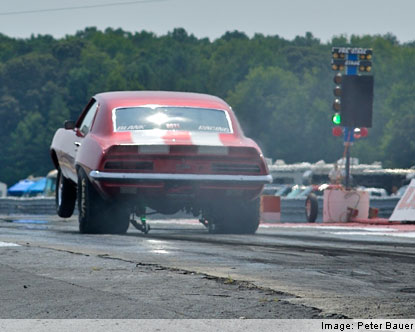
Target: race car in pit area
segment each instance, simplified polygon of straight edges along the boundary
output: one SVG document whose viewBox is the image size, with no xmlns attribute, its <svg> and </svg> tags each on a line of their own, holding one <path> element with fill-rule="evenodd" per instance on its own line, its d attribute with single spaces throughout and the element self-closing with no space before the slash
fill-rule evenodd
<svg viewBox="0 0 415 332">
<path fill-rule="evenodd" d="M 126 233 L 132 216 L 140 217 L 145 224 L 146 207 L 162 214 L 173 214 L 182 210 L 199 217 L 201 222 L 213 233 L 255 233 L 259 223 L 259 197 L 265 183 L 271 183 L 272 179 L 261 151 L 254 141 L 245 137 L 231 108 L 222 100 L 214 96 L 193 93 L 150 91 L 106 92 L 95 95 L 88 103 L 76 122 L 67 120 L 64 126 L 55 133 L 50 149 L 51 156 L 58 173 L 56 191 L 57 214 L 64 219 L 72 215 L 77 200 L 79 213 L 79 229 L 81 233 Z"/>
</svg>

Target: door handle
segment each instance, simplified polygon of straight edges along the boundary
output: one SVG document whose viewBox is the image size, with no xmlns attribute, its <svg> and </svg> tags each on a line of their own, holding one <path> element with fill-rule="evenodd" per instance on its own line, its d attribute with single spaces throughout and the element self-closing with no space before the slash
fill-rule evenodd
<svg viewBox="0 0 415 332">
<path fill-rule="evenodd" d="M 81 145 L 81 143 L 79 142 L 74 142 L 74 144 L 76 147 L 80 147 Z"/>
</svg>

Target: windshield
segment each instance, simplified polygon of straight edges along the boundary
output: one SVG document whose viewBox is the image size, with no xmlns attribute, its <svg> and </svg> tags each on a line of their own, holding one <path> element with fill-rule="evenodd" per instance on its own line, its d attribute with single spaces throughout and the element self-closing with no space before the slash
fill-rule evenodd
<svg viewBox="0 0 415 332">
<path fill-rule="evenodd" d="M 113 117 L 115 131 L 133 131 L 158 129 L 169 130 L 192 131 L 230 133 L 232 132 L 226 112 L 221 110 L 185 107 L 129 107 L 125 108 L 118 108 L 114 110 Z"/>
</svg>

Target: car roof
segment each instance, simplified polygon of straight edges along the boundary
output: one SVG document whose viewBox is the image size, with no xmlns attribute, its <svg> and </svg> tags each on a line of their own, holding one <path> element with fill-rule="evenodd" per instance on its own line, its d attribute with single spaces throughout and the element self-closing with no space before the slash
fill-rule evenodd
<svg viewBox="0 0 415 332">
<path fill-rule="evenodd" d="M 146 105 L 150 104 L 166 106 L 182 106 L 206 108 L 225 109 L 230 109 L 229 105 L 221 99 L 215 96 L 205 94 L 186 92 L 156 91 L 116 91 L 112 92 L 108 92 L 100 93 L 94 96 L 95 99 L 104 104 L 110 108 Z"/>
</svg>

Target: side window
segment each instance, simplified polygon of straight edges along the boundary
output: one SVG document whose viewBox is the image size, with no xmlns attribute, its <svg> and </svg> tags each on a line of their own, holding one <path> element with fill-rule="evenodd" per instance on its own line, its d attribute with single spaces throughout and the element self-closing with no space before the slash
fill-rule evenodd
<svg viewBox="0 0 415 332">
<path fill-rule="evenodd" d="M 89 109 L 88 109 L 86 114 L 79 127 L 80 128 L 80 132 L 84 134 L 85 135 L 90 131 L 93 119 L 97 109 L 98 103 L 96 100 Z"/>
</svg>

